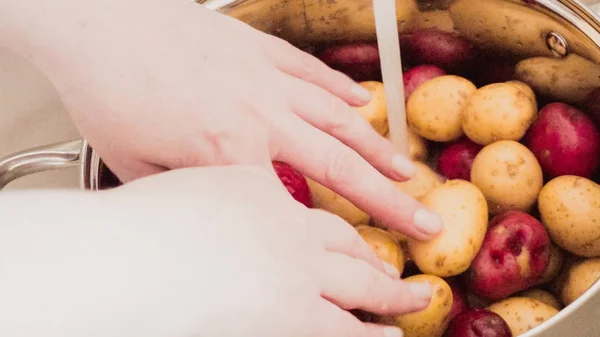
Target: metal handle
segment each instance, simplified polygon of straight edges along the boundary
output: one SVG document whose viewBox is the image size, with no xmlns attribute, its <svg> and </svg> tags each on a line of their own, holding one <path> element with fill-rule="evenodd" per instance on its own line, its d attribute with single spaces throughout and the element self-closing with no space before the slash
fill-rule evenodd
<svg viewBox="0 0 600 337">
<path fill-rule="evenodd" d="M 16 153 L 0 159 L 0 191 L 9 183 L 16 179 L 28 175 L 51 170 L 74 167 L 80 164 L 81 155 L 83 140 L 76 140 L 39 147 Z"/>
</svg>

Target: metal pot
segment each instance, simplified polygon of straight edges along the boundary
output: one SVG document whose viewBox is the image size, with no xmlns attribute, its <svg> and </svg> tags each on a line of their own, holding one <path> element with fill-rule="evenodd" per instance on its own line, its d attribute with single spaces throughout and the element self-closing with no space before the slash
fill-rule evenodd
<svg viewBox="0 0 600 337">
<path fill-rule="evenodd" d="M 432 27 L 455 30 L 475 43 L 480 47 L 521 58 L 543 56 L 564 59 L 569 55 L 576 54 L 589 61 L 583 72 L 600 69 L 600 17 L 579 2 L 568 0 L 397 0 L 397 14 L 401 35 L 420 27 Z M 334 42 L 375 40 L 376 36 L 371 0 L 196 0 L 196 2 L 241 20 L 258 29 L 283 38 L 300 47 L 308 50 L 317 45 Z M 0 160 L 0 189 L 13 180 L 25 175 L 48 170 L 79 165 L 81 169 L 80 179 L 81 189 L 98 190 L 118 184 L 97 155 L 84 139 L 38 148 L 15 154 Z M 600 283 L 597 283 L 575 302 L 548 321 L 523 335 L 523 337 L 544 336 L 594 337 L 599 336 L 595 317 L 600 310 Z M 587 0 L 588 6 L 599 0 Z M 600 76 L 594 86 L 600 88 Z"/>
</svg>

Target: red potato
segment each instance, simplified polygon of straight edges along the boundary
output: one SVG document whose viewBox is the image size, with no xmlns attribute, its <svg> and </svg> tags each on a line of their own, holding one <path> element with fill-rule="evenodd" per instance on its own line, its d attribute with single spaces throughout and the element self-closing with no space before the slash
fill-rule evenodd
<svg viewBox="0 0 600 337">
<path fill-rule="evenodd" d="M 448 144 L 441 152 L 438 160 L 437 171 L 447 178 L 450 179 L 460 179 L 470 181 L 471 167 L 476 156 L 483 147 L 483 146 L 475 143 L 466 137 L 464 137 L 456 141 Z"/>
<path fill-rule="evenodd" d="M 595 122 L 598 127 L 600 127 L 600 87 L 590 92 L 587 96 L 584 102 L 584 109 L 588 114 Z"/>
<path fill-rule="evenodd" d="M 450 319 L 453 319 L 463 312 L 468 310 L 466 298 L 466 293 L 463 285 L 460 279 L 456 277 L 445 279 L 445 280 L 451 288 L 453 297 L 453 305 L 449 315 Z"/>
<path fill-rule="evenodd" d="M 445 337 L 513 337 L 512 333 L 507 323 L 500 315 L 485 309 L 472 309 L 461 314 L 452 320 L 444 336 Z"/>
<path fill-rule="evenodd" d="M 574 107 L 563 103 L 551 103 L 541 109 L 536 120 L 529 130 L 525 138 L 525 144 L 536 157 L 545 174 L 550 178 L 565 175 L 573 175 L 590 178 L 600 166 L 600 133 L 590 118 Z"/>
<path fill-rule="evenodd" d="M 468 273 L 467 282 L 469 289 L 478 295 L 491 300 L 497 300 L 502 299 L 536 284 L 543 275 L 549 263 L 551 247 L 551 241 L 543 225 L 535 218 L 524 212 L 513 210 L 509 210 L 495 216 L 490 223 L 482 247 L 474 260 Z"/>
<path fill-rule="evenodd" d="M 420 65 L 412 68 L 408 71 L 403 73 L 403 79 L 405 94 L 405 102 L 408 101 L 409 96 L 423 83 L 433 78 L 441 76 L 446 75 L 446 72 L 442 69 L 434 65 Z"/>
<path fill-rule="evenodd" d="M 470 42 L 454 33 L 446 32 L 435 29 L 422 29 L 405 36 L 401 40 L 403 54 L 414 64 L 429 64 L 438 66 L 444 69 L 453 71 L 461 69 L 474 59 L 477 54 L 476 50 Z"/>
<path fill-rule="evenodd" d="M 273 161 L 272 164 L 280 180 L 295 200 L 303 204 L 307 207 L 311 208 L 313 207 L 311 191 L 310 190 L 306 178 L 301 174 L 286 163 L 277 161 Z"/>
<path fill-rule="evenodd" d="M 376 81 L 381 79 L 381 67 L 378 47 L 377 43 L 356 43 L 329 47 L 316 56 L 331 68 L 341 71 L 357 82 L 370 81 Z"/>
</svg>

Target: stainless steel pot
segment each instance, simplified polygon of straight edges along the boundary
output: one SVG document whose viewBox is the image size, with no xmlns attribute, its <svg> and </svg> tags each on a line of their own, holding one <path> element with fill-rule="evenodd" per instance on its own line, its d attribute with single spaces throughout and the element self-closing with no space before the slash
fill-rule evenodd
<svg viewBox="0 0 600 337">
<path fill-rule="evenodd" d="M 397 14 L 401 35 L 420 27 L 436 27 L 442 29 L 454 29 L 481 47 L 523 58 L 541 56 L 563 59 L 571 54 L 576 54 L 590 61 L 584 72 L 600 66 L 600 17 L 580 2 L 569 0 L 397 0 Z M 300 47 L 308 49 L 318 44 L 345 41 L 374 40 L 376 36 L 372 8 L 372 0 L 195 0 L 203 5 L 241 20 L 258 29 L 283 38 Z M 0 189 L 9 182 L 25 175 L 43 171 L 79 165 L 81 170 L 80 179 L 81 189 L 97 190 L 115 184 L 114 178 L 102 163 L 97 153 L 83 139 L 38 148 L 15 154 L 0 160 Z M 521 336 L 598 337 L 600 324 L 596 317 L 600 311 L 600 283 L 597 283 L 575 302 L 548 321 Z M 585 0 L 586 5 L 593 5 L 599 0 Z M 594 86 L 600 87 L 600 76 Z"/>
</svg>

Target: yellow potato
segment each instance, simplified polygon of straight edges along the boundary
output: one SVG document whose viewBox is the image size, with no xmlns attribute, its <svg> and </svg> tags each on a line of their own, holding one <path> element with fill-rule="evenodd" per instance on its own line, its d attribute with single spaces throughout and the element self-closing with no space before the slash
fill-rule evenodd
<svg viewBox="0 0 600 337">
<path fill-rule="evenodd" d="M 587 178 L 565 175 L 553 179 L 544 186 L 539 195 L 538 206 L 541 218 L 553 241 L 568 252 L 584 257 L 600 257 L 600 186 Z"/>
<path fill-rule="evenodd" d="M 407 130 L 409 158 L 414 161 L 419 161 L 423 162 L 427 161 L 429 155 L 429 151 L 426 140 L 409 127 L 408 126 Z M 391 134 L 388 132 L 385 138 L 391 141 Z"/>
<path fill-rule="evenodd" d="M 427 308 L 420 311 L 392 317 L 383 317 L 380 323 L 390 325 L 395 325 L 401 328 L 404 332 L 404 337 L 441 337 L 450 322 L 449 316 L 453 303 L 452 292 L 450 286 L 442 279 L 432 275 L 421 274 L 406 278 L 405 281 L 410 282 L 429 282 L 433 288 L 433 295 Z"/>
<path fill-rule="evenodd" d="M 556 308 L 535 299 L 524 297 L 512 297 L 492 304 L 487 309 L 498 314 L 506 321 L 514 337 L 518 336 L 530 330 L 548 320 L 559 312 Z"/>
<path fill-rule="evenodd" d="M 356 107 L 354 108 L 365 120 L 369 122 L 374 129 L 381 135 L 386 135 L 389 128 L 388 124 L 385 91 L 383 83 L 375 81 L 368 81 L 359 83 L 371 93 L 372 97 L 371 101 L 367 105 L 360 107 Z"/>
<path fill-rule="evenodd" d="M 487 145 L 499 140 L 520 140 L 534 120 L 537 113 L 537 106 L 530 98 L 528 94 L 516 85 L 508 83 L 494 83 L 479 88 L 468 101 L 463 112 L 462 122 L 463 130 L 468 138 L 474 142 L 483 145 Z"/>
<path fill-rule="evenodd" d="M 515 209 L 528 212 L 537 200 L 538 194 L 543 185 L 543 177 L 542 170 L 535 156 L 523 145 L 513 140 L 502 140 L 486 146 L 475 156 L 471 172 L 471 180 L 483 193 L 487 200 L 489 209 L 491 214 L 497 214 L 508 209 Z"/>
<path fill-rule="evenodd" d="M 519 80 L 528 84 L 537 92 L 562 102 L 575 104 L 583 102 L 588 93 L 600 85 L 600 66 L 593 63 L 575 54 L 570 54 L 566 58 L 540 57 L 536 57 L 523 60 L 516 65 L 515 74 Z"/>
<path fill-rule="evenodd" d="M 561 302 L 553 295 L 547 291 L 540 289 L 532 289 L 522 292 L 518 297 L 525 297 L 534 299 L 544 303 L 558 310 L 561 310 L 563 306 Z"/>
<path fill-rule="evenodd" d="M 361 225 L 356 227 L 356 229 L 361 236 L 369 245 L 377 255 L 379 259 L 395 267 L 401 275 L 404 269 L 405 259 L 404 254 L 399 244 L 392 235 L 384 230 L 369 226 Z"/>
<path fill-rule="evenodd" d="M 337 215 L 344 219 L 353 226 L 369 223 L 370 219 L 369 215 L 360 209 L 348 200 L 344 198 L 330 189 L 311 179 L 307 178 L 307 181 L 312 195 L 314 208 L 321 209 Z"/>
<path fill-rule="evenodd" d="M 571 304 L 587 291 L 600 277 L 600 258 L 592 258 L 578 261 L 565 270 L 566 277 L 561 283 L 561 287 L 559 291 L 559 295 L 564 304 L 567 305 Z"/>
<path fill-rule="evenodd" d="M 551 244 L 551 247 L 548 267 L 547 267 L 538 284 L 544 284 L 552 281 L 559 273 L 563 265 L 565 257 L 564 256 L 564 252 L 558 247 L 554 244 Z"/>
<path fill-rule="evenodd" d="M 444 183 L 444 178 L 439 175 L 428 166 L 421 162 L 414 162 L 416 169 L 415 175 L 409 180 L 402 182 L 398 182 L 397 185 L 404 193 L 418 200 L 424 196 L 428 192 L 435 187 Z"/>
<path fill-rule="evenodd" d="M 488 210 L 484 196 L 476 186 L 469 182 L 462 180 L 449 180 L 444 184 L 429 191 L 421 200 L 422 204 L 430 209 L 440 216 L 444 224 L 444 230 L 430 241 L 409 240 L 408 245 L 410 254 L 421 271 L 425 273 L 443 277 L 455 276 L 467 270 L 481 247 L 487 229 L 488 217 Z"/>
<path fill-rule="evenodd" d="M 432 141 L 445 142 L 455 140 L 464 135 L 462 128 L 462 116 L 464 107 L 470 97 L 477 89 L 475 85 L 467 79 L 453 75 L 444 75 L 429 80 L 420 85 L 411 95 L 408 100 L 406 108 L 407 119 L 411 127 L 421 136 Z"/>
<path fill-rule="evenodd" d="M 530 86 L 523 82 L 515 80 L 504 82 L 515 86 L 525 93 L 535 105 L 537 111 L 537 102 L 535 93 Z"/>
<path fill-rule="evenodd" d="M 426 11 L 417 13 L 414 23 L 416 29 L 435 29 L 446 32 L 454 32 L 454 24 L 451 17 L 449 12 L 446 10 L 430 10 Z"/>
</svg>

